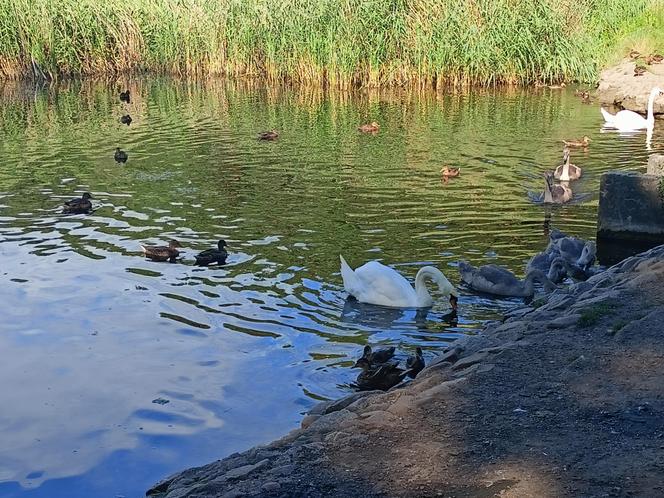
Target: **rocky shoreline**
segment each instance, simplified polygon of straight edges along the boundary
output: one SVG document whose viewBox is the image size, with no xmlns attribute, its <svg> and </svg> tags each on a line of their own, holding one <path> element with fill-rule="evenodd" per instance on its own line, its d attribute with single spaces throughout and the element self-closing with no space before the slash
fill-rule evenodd
<svg viewBox="0 0 664 498">
<path fill-rule="evenodd" d="M 159 498 L 273 496 L 303 497 L 444 496 L 457 497 L 664 496 L 664 250 L 663 245 L 628 259 L 589 280 L 556 290 L 546 299 L 512 310 L 503 322 L 489 324 L 480 335 L 458 340 L 406 386 L 383 392 L 360 393 L 316 406 L 302 422 L 302 427 L 279 440 L 204 466 L 183 471 L 156 484 L 146 495 Z"/>
<path fill-rule="evenodd" d="M 664 64 L 653 64 L 646 66 L 647 70 L 642 76 L 634 77 L 634 70 L 637 64 L 634 60 L 626 59 L 620 63 L 601 72 L 599 83 L 596 93 L 600 103 L 614 106 L 646 114 L 648 98 L 651 90 L 655 87 L 664 88 Z M 654 108 L 654 115 L 664 114 L 664 99 L 655 99 Z"/>
</svg>

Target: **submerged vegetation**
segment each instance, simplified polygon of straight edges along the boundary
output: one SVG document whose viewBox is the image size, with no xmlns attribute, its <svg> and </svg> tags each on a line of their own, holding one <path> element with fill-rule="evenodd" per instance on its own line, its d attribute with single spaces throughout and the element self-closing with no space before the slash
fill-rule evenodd
<svg viewBox="0 0 664 498">
<path fill-rule="evenodd" d="M 0 78 L 19 78 L 38 73 L 54 79 L 62 75 L 103 74 L 145 70 L 197 76 L 224 74 L 236 77 L 259 76 L 274 80 L 328 85 L 338 87 L 391 85 L 496 84 L 517 84 L 576 80 L 594 82 L 602 65 L 625 53 L 627 43 L 642 49 L 662 47 L 664 10 L 662 2 L 646 0 L 365 0 L 91 0 L 0 0 Z"/>
</svg>

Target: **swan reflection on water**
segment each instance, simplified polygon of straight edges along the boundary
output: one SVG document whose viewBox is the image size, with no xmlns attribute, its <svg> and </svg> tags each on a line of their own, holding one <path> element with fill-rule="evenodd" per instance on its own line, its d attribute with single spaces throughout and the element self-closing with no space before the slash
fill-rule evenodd
<svg viewBox="0 0 664 498">
<path fill-rule="evenodd" d="M 398 308 L 362 303 L 351 296 L 347 296 L 341 315 L 342 322 L 356 324 L 368 327 L 384 329 L 397 327 L 401 325 L 407 326 L 414 325 L 420 330 L 429 330 L 432 323 L 444 322 L 455 328 L 458 324 L 457 311 L 452 311 L 442 315 L 431 311 L 431 308 Z M 435 320 L 427 320 L 430 314 L 435 316 Z"/>
</svg>

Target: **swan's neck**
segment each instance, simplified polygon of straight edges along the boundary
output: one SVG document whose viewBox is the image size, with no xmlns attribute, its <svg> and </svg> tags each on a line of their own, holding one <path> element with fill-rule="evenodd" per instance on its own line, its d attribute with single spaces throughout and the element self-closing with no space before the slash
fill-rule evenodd
<svg viewBox="0 0 664 498">
<path fill-rule="evenodd" d="M 654 101 L 657 96 L 660 92 L 657 90 L 653 90 L 649 96 L 647 112 L 647 117 L 646 119 L 648 123 L 648 128 L 654 127 Z"/>
<path fill-rule="evenodd" d="M 543 272 L 538 270 L 532 270 L 526 277 L 524 283 L 524 289 L 527 295 L 532 295 L 534 292 L 534 282 L 537 281 L 541 282 L 544 286 L 546 290 L 550 290 L 555 289 L 555 286 Z"/>
<path fill-rule="evenodd" d="M 549 203 L 553 202 L 552 195 L 548 179 L 545 179 L 544 201 L 545 203 Z"/>
<path fill-rule="evenodd" d="M 425 266 L 418 271 L 415 280 L 415 291 L 417 295 L 418 305 L 420 307 L 427 307 L 432 305 L 433 301 L 425 285 L 425 279 L 429 278 L 438 285 L 439 290 L 446 295 L 452 295 L 457 296 L 457 291 L 440 270 L 431 266 Z"/>
<path fill-rule="evenodd" d="M 430 278 L 435 281 L 437 276 L 427 267 L 422 267 L 418 272 L 415 279 L 415 290 L 419 307 L 427 307 L 432 305 L 433 301 L 431 296 L 425 284 L 425 279 Z"/>
<path fill-rule="evenodd" d="M 565 181 L 569 180 L 570 158 L 568 154 L 565 164 L 564 163 L 562 174 L 560 179 L 564 181 Z"/>
</svg>

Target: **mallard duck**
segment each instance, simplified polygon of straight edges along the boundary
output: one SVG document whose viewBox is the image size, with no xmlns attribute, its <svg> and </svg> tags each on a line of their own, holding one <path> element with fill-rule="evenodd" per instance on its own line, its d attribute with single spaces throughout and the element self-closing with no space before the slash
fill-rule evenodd
<svg viewBox="0 0 664 498">
<path fill-rule="evenodd" d="M 592 140 L 586 135 L 585 134 L 581 140 L 572 139 L 568 140 L 563 140 L 564 145 L 567 147 L 582 147 L 587 148 Z"/>
<path fill-rule="evenodd" d="M 458 177 L 460 174 L 460 169 L 461 168 L 457 167 L 444 166 L 440 171 L 441 175 L 448 178 L 453 177 Z"/>
<path fill-rule="evenodd" d="M 123 102 L 130 103 L 130 92 L 127 88 L 127 90 L 123 92 L 121 91 L 119 95 L 120 101 Z"/>
<path fill-rule="evenodd" d="M 664 61 L 664 56 L 663 56 L 659 54 L 653 54 L 649 56 L 650 58 L 651 64 L 658 64 Z"/>
<path fill-rule="evenodd" d="M 634 69 L 634 77 L 641 76 L 647 71 L 647 67 L 646 66 L 637 65 Z"/>
<path fill-rule="evenodd" d="M 633 49 L 631 50 L 630 51 L 628 55 L 630 59 L 637 59 L 641 56 L 640 52 L 637 51 Z"/>
<path fill-rule="evenodd" d="M 562 204 L 570 201 L 573 197 L 573 193 L 570 187 L 564 183 L 560 184 L 554 184 L 554 174 L 549 172 L 550 173 L 545 173 L 545 187 L 543 199 L 543 203 L 554 204 Z"/>
<path fill-rule="evenodd" d="M 114 156 L 115 161 L 119 163 L 125 163 L 128 159 L 128 154 L 122 150 L 118 147 L 117 146 Z"/>
<path fill-rule="evenodd" d="M 371 346 L 366 345 L 363 350 L 362 358 L 367 359 L 372 365 L 381 363 L 385 363 L 392 359 L 395 353 L 395 347 L 391 347 L 378 350 L 373 352 Z"/>
<path fill-rule="evenodd" d="M 416 349 L 416 354 L 408 357 L 406 361 L 406 366 L 408 373 L 407 375 L 412 378 L 415 378 L 420 371 L 425 367 L 425 363 L 422 350 L 419 346 Z"/>
<path fill-rule="evenodd" d="M 570 263 L 563 257 L 557 257 L 552 262 L 548 276 L 553 282 L 558 283 L 562 282 L 566 275 L 577 281 L 585 281 L 591 276 L 596 273 L 589 268 L 591 267 L 585 268 L 580 267 L 575 264 Z"/>
<path fill-rule="evenodd" d="M 359 390 L 382 390 L 386 391 L 400 383 L 410 372 L 409 370 L 404 370 L 400 368 L 394 363 L 384 363 L 373 367 L 367 358 L 362 357 L 354 364 L 353 368 L 361 368 L 362 372 L 358 376 L 356 380 L 356 384 Z"/>
<path fill-rule="evenodd" d="M 380 125 L 376 122 L 374 121 L 369 124 L 365 124 L 358 127 L 358 130 L 365 133 L 374 133 L 379 131 L 380 127 Z"/>
<path fill-rule="evenodd" d="M 279 133 L 275 130 L 270 130 L 272 131 L 267 131 L 259 133 L 258 135 L 258 139 L 261 140 L 265 140 L 269 141 L 274 140 L 279 137 Z"/>
<path fill-rule="evenodd" d="M 175 262 L 175 260 L 179 254 L 177 248 L 182 247 L 179 242 L 175 240 L 170 240 L 168 246 L 147 246 L 141 245 L 142 250 L 147 258 L 156 261 L 166 261 Z"/>
<path fill-rule="evenodd" d="M 196 264 L 200 266 L 207 266 L 215 262 L 219 265 L 225 264 L 228 254 L 225 248 L 226 244 L 225 240 L 219 240 L 217 245 L 217 249 L 210 249 L 203 251 L 197 255 L 195 255 Z"/>
<path fill-rule="evenodd" d="M 85 214 L 92 210 L 92 204 L 90 200 L 92 197 L 90 193 L 86 192 L 83 193 L 81 198 L 75 198 L 64 202 L 63 212 L 71 214 Z"/>
<path fill-rule="evenodd" d="M 502 267 L 491 264 L 482 266 L 477 268 L 463 261 L 459 262 L 459 272 L 463 281 L 465 282 L 473 289 L 480 292 L 501 296 L 514 297 L 528 297 L 534 295 L 534 282 L 538 281 L 542 283 L 547 291 L 554 290 L 556 287 L 548 278 L 546 274 L 538 270 L 531 270 L 526 276 L 525 280 L 520 280 L 510 271 Z"/>
<path fill-rule="evenodd" d="M 581 97 L 585 99 L 590 97 L 590 95 L 589 91 L 585 90 L 575 90 L 574 95 L 574 96 Z"/>
<path fill-rule="evenodd" d="M 563 156 L 563 163 L 556 168 L 554 172 L 554 178 L 566 182 L 572 180 L 576 180 L 580 178 L 582 174 L 581 168 L 575 165 L 570 163 L 570 149 L 565 145 Z"/>
<path fill-rule="evenodd" d="M 120 122 L 123 124 L 130 125 L 132 121 L 131 115 L 127 114 L 125 115 L 124 115 L 120 118 Z"/>
<path fill-rule="evenodd" d="M 564 82 L 559 83 L 561 84 L 548 85 L 548 88 L 553 89 L 561 89 L 566 87 L 566 83 Z"/>
</svg>

